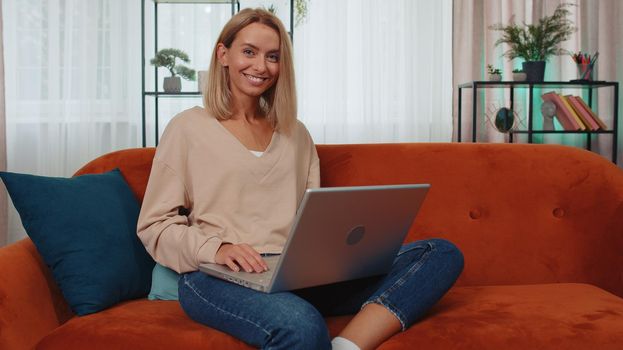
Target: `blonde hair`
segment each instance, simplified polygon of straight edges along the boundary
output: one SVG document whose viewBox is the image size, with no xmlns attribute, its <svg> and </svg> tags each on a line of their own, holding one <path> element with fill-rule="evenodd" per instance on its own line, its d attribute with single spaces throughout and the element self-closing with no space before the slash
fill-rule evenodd
<svg viewBox="0 0 623 350">
<path fill-rule="evenodd" d="M 228 120 L 231 116 L 231 92 L 229 86 L 229 77 L 228 70 L 219 63 L 217 55 L 218 44 L 222 43 L 225 47 L 230 48 L 238 32 L 252 23 L 258 23 L 268 26 L 278 32 L 280 38 L 279 75 L 275 84 L 260 96 L 260 107 L 265 116 L 275 129 L 287 133 L 296 121 L 297 115 L 297 107 L 295 81 L 292 54 L 292 47 L 289 36 L 282 23 L 278 18 L 266 10 L 258 8 L 259 9 L 244 9 L 232 17 L 224 27 L 216 42 L 213 52 L 209 69 L 209 75 L 203 90 L 203 99 L 205 108 L 219 120 Z"/>
</svg>

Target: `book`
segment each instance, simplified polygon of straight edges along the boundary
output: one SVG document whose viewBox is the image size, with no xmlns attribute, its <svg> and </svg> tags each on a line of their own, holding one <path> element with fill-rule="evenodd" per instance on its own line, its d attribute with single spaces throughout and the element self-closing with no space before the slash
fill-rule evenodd
<svg viewBox="0 0 623 350">
<path fill-rule="evenodd" d="M 585 109 L 593 118 L 598 124 L 602 130 L 606 130 L 608 129 L 606 125 L 592 110 L 580 96 L 577 96 L 576 99 Z"/>
<path fill-rule="evenodd" d="M 564 130 L 571 131 L 575 131 L 579 130 L 579 126 L 572 122 L 572 118 L 575 121 L 569 114 L 560 97 L 556 92 L 552 91 L 544 94 L 541 97 L 543 101 L 549 101 L 553 103 L 556 107 L 556 117 L 562 126 Z"/>
<path fill-rule="evenodd" d="M 590 131 L 596 131 L 600 129 L 599 125 L 592 117 L 588 111 L 577 101 L 576 96 L 570 95 L 566 95 L 565 97 L 570 105 L 585 124 Z"/>
<path fill-rule="evenodd" d="M 581 119 L 573 109 L 565 97 L 559 94 L 558 94 L 561 100 L 570 116 L 574 119 L 576 123 L 579 127 L 579 130 L 586 130 L 587 126 L 583 123 Z"/>
</svg>

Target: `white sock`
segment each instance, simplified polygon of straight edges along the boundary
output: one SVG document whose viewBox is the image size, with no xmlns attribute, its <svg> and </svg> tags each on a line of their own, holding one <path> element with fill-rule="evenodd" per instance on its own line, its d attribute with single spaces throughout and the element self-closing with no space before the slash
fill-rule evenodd
<svg viewBox="0 0 623 350">
<path fill-rule="evenodd" d="M 331 344 L 333 350 L 361 350 L 356 344 L 349 340 L 345 338 L 341 337 L 336 337 L 332 340 Z"/>
</svg>

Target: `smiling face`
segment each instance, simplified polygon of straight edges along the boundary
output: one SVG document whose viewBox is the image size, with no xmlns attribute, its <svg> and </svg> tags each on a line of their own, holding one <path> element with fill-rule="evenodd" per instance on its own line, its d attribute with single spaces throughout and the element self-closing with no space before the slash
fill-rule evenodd
<svg viewBox="0 0 623 350">
<path fill-rule="evenodd" d="M 229 82 L 229 87 L 234 97 L 239 98 L 249 97 L 258 98 L 275 84 L 279 75 L 279 57 L 280 40 L 278 32 L 268 26 L 258 23 L 252 23 L 238 32 L 229 49 L 223 44 L 218 44 L 218 59 L 221 65 L 228 68 Z"/>
</svg>

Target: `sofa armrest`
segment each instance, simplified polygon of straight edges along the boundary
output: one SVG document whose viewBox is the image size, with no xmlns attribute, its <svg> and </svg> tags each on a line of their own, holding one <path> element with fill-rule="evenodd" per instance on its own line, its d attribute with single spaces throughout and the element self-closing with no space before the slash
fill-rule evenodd
<svg viewBox="0 0 623 350">
<path fill-rule="evenodd" d="M 32 348 L 39 340 L 61 324 L 71 318 L 72 314 L 61 293 L 51 276 L 51 272 L 42 260 L 32 242 L 28 237 L 13 244 L 0 248 L 0 349 L 23 349 Z"/>
</svg>

